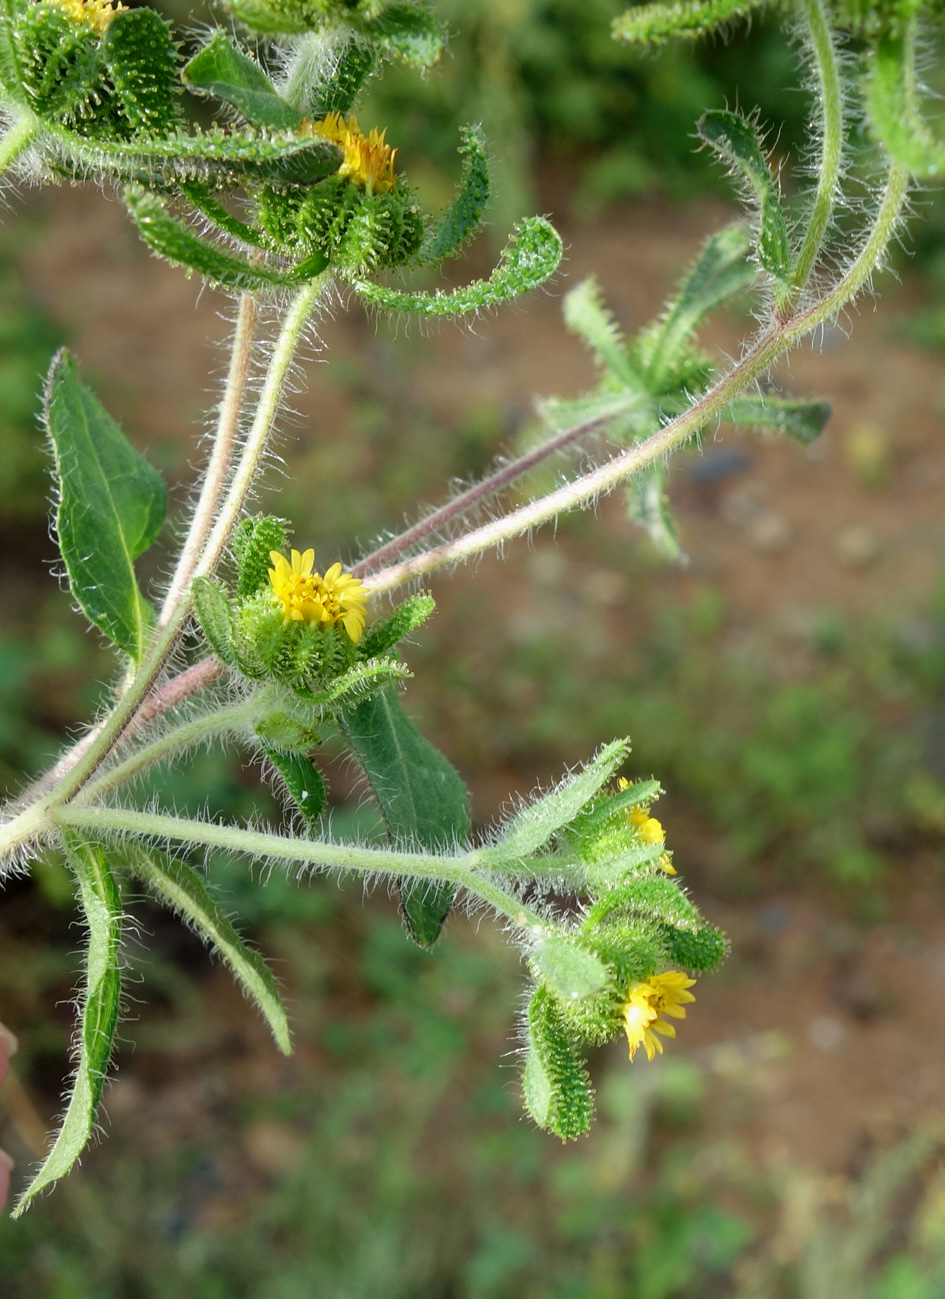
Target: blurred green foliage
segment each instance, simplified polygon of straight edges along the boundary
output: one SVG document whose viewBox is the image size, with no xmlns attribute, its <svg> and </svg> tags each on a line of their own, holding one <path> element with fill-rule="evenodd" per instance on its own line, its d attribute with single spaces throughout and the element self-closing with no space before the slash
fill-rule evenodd
<svg viewBox="0 0 945 1299">
<path fill-rule="evenodd" d="M 238 1021 L 208 1025 L 203 997 L 178 1001 L 171 1020 L 151 1012 L 136 1029 L 137 1049 L 113 1090 L 111 1141 L 19 1224 L 0 1223 L 0 1286 L 5 1299 L 302 1299 L 324 1295 L 342 1299 L 623 1299 L 836 1299 L 933 1299 L 945 1271 L 945 1242 L 937 1209 L 945 1186 L 942 1148 L 934 1138 L 920 1134 L 875 1161 L 824 1211 L 825 1182 L 785 1165 L 762 1174 L 735 1132 L 707 1123 L 722 1088 L 740 1110 L 762 1083 L 754 1065 L 723 1073 L 711 1053 L 631 1070 L 620 1048 L 597 1059 L 601 1124 L 585 1142 L 561 1148 L 521 1121 L 515 1088 L 493 1059 L 507 1032 L 507 1007 L 520 982 L 515 959 L 497 935 L 459 925 L 435 957 L 405 943 L 400 924 L 379 898 L 364 908 L 323 881 L 311 887 L 323 914 L 273 920 L 262 931 L 269 953 L 292 964 L 300 1056 L 277 1064 L 242 1037 Z M 133 964 L 150 1000 L 161 974 Z"/>
<path fill-rule="evenodd" d="M 694 122 L 706 107 L 723 107 L 736 89 L 745 103 L 758 104 L 763 119 L 780 129 L 779 148 L 787 149 L 800 138 L 808 110 L 801 95 L 785 95 L 796 77 L 793 53 L 775 24 L 761 19 L 730 43 L 670 44 L 657 57 L 618 45 L 611 38 L 610 27 L 617 10 L 608 0 L 474 0 L 470 3 L 447 0 L 439 7 L 452 33 L 446 58 L 422 80 L 395 67 L 369 93 L 362 117 L 389 125 L 389 138 L 402 147 L 401 163 L 415 180 L 425 179 L 430 162 L 449 169 L 459 124 L 480 120 L 494 152 L 497 227 L 504 231 L 508 221 L 530 209 L 539 164 L 547 170 L 549 182 L 562 179 L 586 214 L 612 199 L 662 193 L 681 199 L 721 184 L 707 156 L 695 152 Z"/>
</svg>

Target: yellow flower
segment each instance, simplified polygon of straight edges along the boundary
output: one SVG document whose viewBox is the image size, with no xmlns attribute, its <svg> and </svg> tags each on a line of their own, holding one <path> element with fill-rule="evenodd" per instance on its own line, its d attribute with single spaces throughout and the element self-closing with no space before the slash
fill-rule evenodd
<svg viewBox="0 0 945 1299">
<path fill-rule="evenodd" d="M 634 806 L 627 814 L 630 825 L 636 829 L 642 842 L 650 846 L 661 845 L 665 842 L 665 831 L 660 821 L 649 814 L 648 810 L 640 806 Z M 670 876 L 677 873 L 668 854 L 663 853 L 656 864 Z M 618 781 L 618 788 L 621 792 L 629 788 L 629 781 L 622 776 Z"/>
<path fill-rule="evenodd" d="M 364 187 L 370 193 L 383 193 L 395 189 L 394 161 L 397 151 L 385 143 L 386 130 L 380 134 L 375 128 L 365 137 L 355 116 L 350 116 L 346 121 L 341 113 L 331 112 L 318 122 L 303 122 L 303 132 L 319 136 L 337 145 L 342 149 L 344 156 L 338 175 Z"/>
<path fill-rule="evenodd" d="M 367 596 L 363 593 L 361 580 L 343 572 L 340 563 L 333 564 L 323 576 L 314 571 L 315 552 L 311 548 L 302 553 L 292 549 L 290 560 L 276 550 L 269 553 L 274 566 L 268 570 L 271 588 L 287 622 L 302 621 L 332 625 L 340 622 L 353 642 L 359 640 L 364 630 Z"/>
<path fill-rule="evenodd" d="M 52 0 L 74 24 L 91 27 L 100 35 L 104 34 L 116 13 L 124 11 L 126 6 L 115 0 L 90 0 Z"/>
<path fill-rule="evenodd" d="M 663 1015 L 678 1019 L 686 1018 L 685 1004 L 693 1002 L 696 998 L 687 990 L 697 982 L 678 971 L 668 971 L 630 985 L 622 1011 L 625 1032 L 628 1040 L 630 1061 L 634 1059 L 637 1048 L 642 1044 L 648 1059 L 652 1061 L 656 1053 L 663 1053 L 663 1045 L 656 1033 L 673 1039 L 676 1035 L 675 1028 Z"/>
<path fill-rule="evenodd" d="M 325 612 L 322 618 L 332 624 L 340 621 L 352 641 L 358 641 L 364 631 L 367 597 L 362 590 L 363 584 L 361 580 L 343 572 L 340 563 L 336 562 L 326 572 L 321 580 L 321 599 Z"/>
</svg>

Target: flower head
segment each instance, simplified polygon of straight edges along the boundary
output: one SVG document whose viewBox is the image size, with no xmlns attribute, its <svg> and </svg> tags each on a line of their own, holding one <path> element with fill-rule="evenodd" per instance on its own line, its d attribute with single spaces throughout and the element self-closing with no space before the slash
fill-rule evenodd
<svg viewBox="0 0 945 1299">
<path fill-rule="evenodd" d="M 76 25 L 90 27 L 100 35 L 104 35 L 111 21 L 117 13 L 125 10 L 126 6 L 120 3 L 120 0 L 53 0 L 57 7 Z"/>
<path fill-rule="evenodd" d="M 673 1039 L 676 1035 L 675 1026 L 662 1016 L 680 1019 L 686 1018 L 685 1004 L 693 1002 L 696 998 L 687 990 L 696 983 L 680 971 L 668 971 L 630 985 L 622 1010 L 623 1024 L 628 1041 L 630 1060 L 634 1059 L 637 1048 L 642 1044 L 648 1059 L 652 1061 L 655 1055 L 663 1052 L 663 1045 L 656 1033 Z"/>
<path fill-rule="evenodd" d="M 650 815 L 647 809 L 639 805 L 631 808 L 627 815 L 629 823 L 637 832 L 643 843 L 652 846 L 663 845 L 665 841 L 665 831 L 660 821 Z M 677 873 L 668 854 L 663 853 L 656 864 L 670 876 Z M 622 776 L 618 781 L 618 787 L 621 792 L 629 788 L 629 781 Z"/>
<path fill-rule="evenodd" d="M 362 132 L 356 117 L 351 116 L 346 120 L 341 113 L 331 112 L 318 122 L 304 124 L 304 129 L 337 145 L 343 152 L 343 160 L 338 175 L 362 186 L 371 193 L 391 192 L 395 188 L 394 161 L 397 151 L 385 143 L 386 130 L 380 133 L 374 128 L 366 137 Z"/>
<path fill-rule="evenodd" d="M 293 549 L 288 559 L 278 551 L 269 552 L 273 567 L 268 570 L 271 588 L 276 600 L 281 605 L 286 622 L 303 621 L 330 626 L 340 622 L 351 640 L 356 642 L 363 635 L 367 599 L 361 580 L 343 572 L 340 563 L 333 564 L 323 576 L 314 570 L 315 551 L 311 548 L 301 553 Z"/>
</svg>

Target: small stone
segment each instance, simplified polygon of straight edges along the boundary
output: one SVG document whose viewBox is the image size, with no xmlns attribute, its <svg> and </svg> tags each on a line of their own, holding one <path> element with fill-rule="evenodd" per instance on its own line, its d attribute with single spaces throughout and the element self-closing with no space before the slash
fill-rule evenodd
<svg viewBox="0 0 945 1299">
<path fill-rule="evenodd" d="M 719 511 L 725 521 L 739 528 L 746 528 L 767 513 L 769 508 L 754 491 L 736 489 L 726 493 L 722 498 L 719 505 Z"/>
<path fill-rule="evenodd" d="M 844 1025 L 834 1018 L 829 1016 L 817 1016 L 810 1023 L 808 1027 L 808 1038 L 812 1046 L 817 1050 L 826 1054 L 834 1053 L 842 1046 L 847 1035 Z"/>
<path fill-rule="evenodd" d="M 792 538 L 791 528 L 786 519 L 774 511 L 767 511 L 752 522 L 746 529 L 746 536 L 751 546 L 762 554 L 771 555 L 783 553 L 790 545 Z"/>
<path fill-rule="evenodd" d="M 889 480 L 891 459 L 890 438 L 883 428 L 873 423 L 864 422 L 854 425 L 846 434 L 843 441 L 843 448 L 848 462 L 864 486 L 873 489 L 882 488 Z"/>
<path fill-rule="evenodd" d="M 883 548 L 882 541 L 878 534 L 867 525 L 852 525 L 838 534 L 836 540 L 837 556 L 842 563 L 851 568 L 862 568 L 870 566 L 880 558 Z"/>
</svg>

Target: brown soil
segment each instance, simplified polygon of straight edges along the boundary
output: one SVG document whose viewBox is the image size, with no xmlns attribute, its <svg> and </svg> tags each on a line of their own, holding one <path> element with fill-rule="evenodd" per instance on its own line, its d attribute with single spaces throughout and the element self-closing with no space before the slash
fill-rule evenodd
<svg viewBox="0 0 945 1299">
<path fill-rule="evenodd" d="M 833 608 L 860 619 L 912 616 L 945 568 L 945 439 L 941 438 L 945 359 L 900 341 L 895 325 L 918 291 L 886 281 L 881 311 L 867 299 L 846 329 L 829 329 L 819 350 L 804 348 L 776 375 L 784 391 L 827 396 L 835 411 L 827 433 L 812 449 L 724 431 L 676 476 L 673 495 L 691 562 L 687 569 L 657 569 L 650 578 L 683 599 L 705 577 L 723 589 L 733 624 L 784 660 L 820 611 Z M 755 1072 L 751 1105 L 720 1112 L 720 1122 L 745 1133 L 767 1157 L 842 1173 L 865 1142 L 883 1141 L 942 1111 L 945 1092 L 945 912 L 939 887 L 915 883 L 882 924 L 865 929 L 837 919 L 815 884 L 789 893 L 780 885 L 762 899 L 699 902 L 732 935 L 734 956 L 719 977 L 705 981 L 686 1028 L 684 1048 L 712 1061 L 723 1080 L 733 1058 Z M 208 391 L 207 370 L 221 370 L 229 304 L 145 255 L 118 210 L 91 192 L 61 190 L 36 204 L 50 223 L 51 240 L 38 240 L 28 262 L 34 293 L 60 322 L 78 358 L 142 446 L 178 443 L 191 463 Z M 621 210 L 590 227 L 561 222 L 569 248 L 566 268 L 554 291 L 478 322 L 474 330 L 443 329 L 431 335 L 410 380 L 436 421 L 449 431 L 472 402 L 523 413 L 536 393 L 574 394 L 592 382 L 591 365 L 560 325 L 560 292 L 588 273 L 596 273 L 617 316 L 629 330 L 648 320 L 721 211 L 704 205 L 681 209 L 644 205 Z M 606 649 L 616 654 L 636 635 L 633 596 L 612 560 L 595 560 L 586 529 L 566 529 L 557 544 L 549 531 L 509 550 L 507 567 L 490 557 L 436 587 L 447 629 L 451 610 L 474 599 L 484 642 L 466 649 L 501 660 L 521 621 L 554 626 L 574 617 L 596 617 L 606 625 Z M 330 381 L 331 368 L 310 367 L 289 468 L 314 485 L 298 531 L 319 535 L 316 473 L 341 433 L 351 437 L 352 476 L 360 485 L 398 452 L 351 435 L 354 395 Z M 356 309 L 323 325 L 323 340 L 342 358 L 374 346 L 372 328 Z M 474 774 L 477 808 L 483 818 L 517 786 L 528 790 L 542 771 Z M 616 498 L 601 505 L 598 524 L 609 548 L 641 546 Z M 740 327 L 730 320 L 722 330 L 721 345 L 736 348 Z M 909 879 L 922 879 L 922 863 L 910 866 Z M 292 504 L 303 499 L 298 486 L 286 493 Z M 738 449 L 742 460 L 719 458 Z"/>
</svg>

